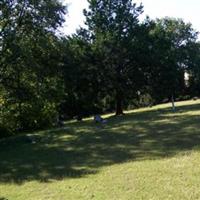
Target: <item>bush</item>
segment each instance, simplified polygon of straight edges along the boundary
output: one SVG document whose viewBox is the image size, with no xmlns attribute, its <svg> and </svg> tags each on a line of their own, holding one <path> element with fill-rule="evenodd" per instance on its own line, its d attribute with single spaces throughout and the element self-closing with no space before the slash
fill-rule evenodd
<svg viewBox="0 0 200 200">
<path fill-rule="evenodd" d="M 191 96 L 189 95 L 186 95 L 182 96 L 178 96 L 180 97 L 177 99 L 175 100 L 179 101 L 190 100 L 191 98 Z"/>
<path fill-rule="evenodd" d="M 152 106 L 154 103 L 154 101 L 150 94 L 146 93 L 148 94 L 144 94 L 140 96 L 139 101 L 139 106 L 142 107 Z"/>
<path fill-rule="evenodd" d="M 12 133 L 8 128 L 4 127 L 2 126 L 4 125 L 0 125 L 0 139 L 3 138 L 8 137 L 12 135 Z"/>
<path fill-rule="evenodd" d="M 128 101 L 126 109 L 127 108 L 129 110 L 130 110 L 142 107 L 146 107 L 150 106 L 150 107 L 154 105 L 155 103 L 154 99 L 152 98 L 150 94 L 146 93 L 147 94 L 142 94 L 137 97 L 139 98 L 135 98 L 133 99 Z"/>
<path fill-rule="evenodd" d="M 48 102 L 49 101 L 36 101 L 34 102 L 21 104 L 21 112 L 19 112 L 18 105 L 16 104 L 6 104 L 8 105 L 1 106 L 0 113 L 0 137 L 4 137 L 13 133 L 15 133 L 21 131 L 29 131 L 50 127 L 56 125 L 58 117 L 58 113 L 56 108 L 56 104 Z"/>
<path fill-rule="evenodd" d="M 53 103 L 47 102 L 43 101 L 45 102 L 39 102 L 35 103 L 35 105 L 30 104 L 23 107 L 22 115 L 20 120 L 21 122 L 21 126 L 22 130 L 26 130 L 26 131 L 30 130 L 34 130 L 42 128 L 46 128 L 48 127 L 55 126 L 57 122 L 58 117 L 58 113 L 56 109 L 56 105 Z"/>
</svg>

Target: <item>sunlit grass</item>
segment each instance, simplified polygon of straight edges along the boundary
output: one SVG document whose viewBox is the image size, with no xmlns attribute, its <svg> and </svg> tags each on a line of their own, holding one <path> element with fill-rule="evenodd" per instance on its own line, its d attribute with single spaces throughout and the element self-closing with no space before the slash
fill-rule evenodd
<svg viewBox="0 0 200 200">
<path fill-rule="evenodd" d="M 95 124 L 90 117 L 82 122 L 76 122 L 74 121 L 66 122 L 65 127 L 36 133 L 39 138 L 35 144 L 29 143 L 23 139 L 24 135 L 17 138 L 0 141 L 0 199 L 4 197 L 10 200 L 34 200 L 97 199 L 101 200 L 108 199 L 120 199 L 124 200 L 131 199 L 184 199 L 200 199 L 200 105 L 200 100 L 192 101 L 178 102 L 176 112 L 171 111 L 171 104 L 165 104 L 131 111 L 127 111 L 125 116 L 116 117 L 112 114 L 102 116 L 109 121 L 104 125 Z"/>
</svg>

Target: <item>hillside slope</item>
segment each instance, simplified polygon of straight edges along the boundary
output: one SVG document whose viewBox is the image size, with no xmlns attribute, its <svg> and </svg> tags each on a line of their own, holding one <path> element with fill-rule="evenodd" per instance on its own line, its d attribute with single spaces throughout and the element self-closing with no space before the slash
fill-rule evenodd
<svg viewBox="0 0 200 200">
<path fill-rule="evenodd" d="M 67 122 L 64 128 L 44 131 L 35 133 L 36 140 L 32 143 L 19 137 L 24 138 L 24 136 L 13 138 L 0 142 L 0 199 L 3 198 L 10 200 L 38 200 L 93 199 L 101 200 L 110 199 L 122 200 L 133 199 L 200 199 L 200 100 L 194 101 L 177 102 L 177 111 L 172 113 L 170 104 L 159 105 L 151 108 L 145 108 L 127 112 L 125 116 L 117 117 L 111 115 L 107 115 L 107 123 L 103 125 L 94 123 L 91 119 L 87 119 L 82 122 Z"/>
</svg>

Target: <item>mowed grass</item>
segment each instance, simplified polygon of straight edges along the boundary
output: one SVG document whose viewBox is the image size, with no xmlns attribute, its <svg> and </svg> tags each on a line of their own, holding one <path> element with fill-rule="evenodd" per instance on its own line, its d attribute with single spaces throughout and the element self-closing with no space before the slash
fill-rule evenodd
<svg viewBox="0 0 200 200">
<path fill-rule="evenodd" d="M 105 200 L 133 200 L 142 199 L 146 200 L 183 199 L 191 200 L 200 199 L 200 100 L 195 101 L 178 102 L 176 112 L 172 112 L 170 103 L 148 108 L 127 112 L 125 116 L 117 117 L 110 115 L 106 116 L 108 120 L 107 124 L 103 125 L 95 124 L 91 119 L 87 119 L 82 122 L 67 122 L 64 128 L 38 132 L 34 134 L 38 137 L 37 142 L 32 144 L 24 140 L 24 136 L 4 140 L 0 142 L 0 199 L 17 200 L 86 200 L 90 199 Z"/>
</svg>

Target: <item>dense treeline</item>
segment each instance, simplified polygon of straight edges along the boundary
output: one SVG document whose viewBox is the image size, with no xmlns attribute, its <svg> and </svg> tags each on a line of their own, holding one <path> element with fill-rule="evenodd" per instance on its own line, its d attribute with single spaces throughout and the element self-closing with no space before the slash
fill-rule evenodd
<svg viewBox="0 0 200 200">
<path fill-rule="evenodd" d="M 84 11 L 87 28 L 80 28 L 75 35 L 63 37 L 57 35 L 58 29 L 64 21 L 66 9 L 58 0 L 1 0 L 0 5 L 0 126 L 0 135 L 2 136 L 21 131 L 33 130 L 50 126 L 56 126 L 61 118 L 66 119 L 76 117 L 80 119 L 85 116 L 100 113 L 115 111 L 117 115 L 123 114 L 123 109 L 127 109 L 142 106 L 147 106 L 159 103 L 165 100 L 189 98 L 200 94 L 200 44 L 197 40 L 199 35 L 189 24 L 180 19 L 168 18 L 153 20 L 147 17 L 142 22 L 138 20 L 143 11 L 142 5 L 137 5 L 130 0 L 89 0 L 89 9 Z"/>
</svg>

